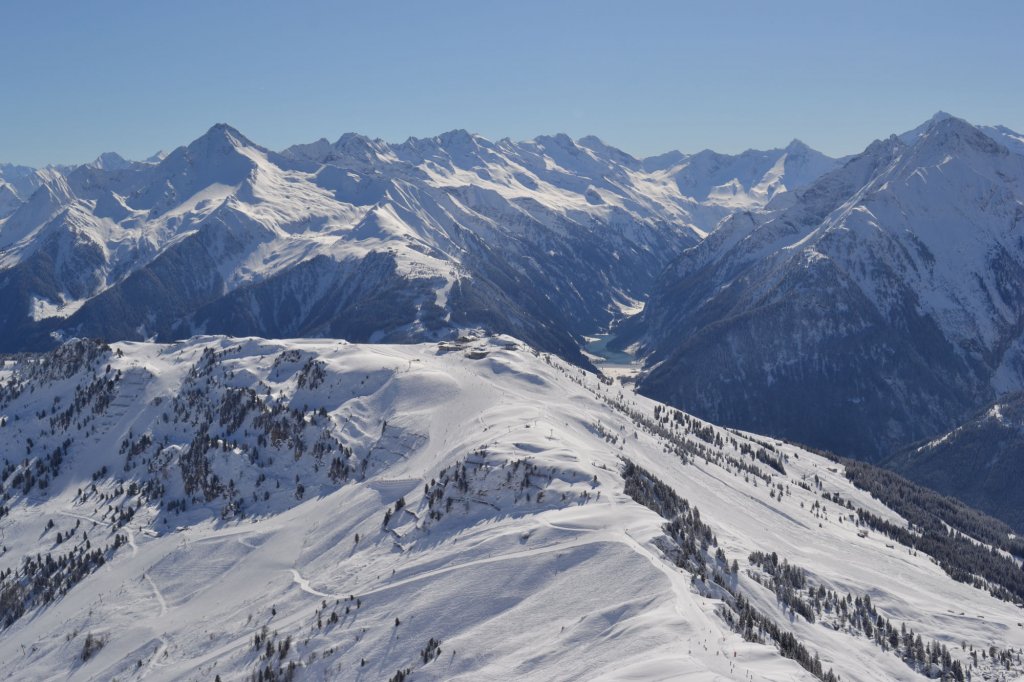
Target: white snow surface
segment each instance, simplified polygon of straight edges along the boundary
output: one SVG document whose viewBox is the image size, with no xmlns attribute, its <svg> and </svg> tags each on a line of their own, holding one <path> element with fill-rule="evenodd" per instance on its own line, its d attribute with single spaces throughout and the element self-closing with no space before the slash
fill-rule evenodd
<svg viewBox="0 0 1024 682">
<path fill-rule="evenodd" d="M 503 336 L 455 344 L 355 345 L 342 342 L 202 337 L 172 345 L 121 343 L 98 362 L 121 374 L 111 404 L 95 418 L 50 435 L 44 415 L 67 404 L 86 375 L 41 379 L 3 408 L 0 446 L 20 460 L 28 437 L 43 454 L 71 438 L 64 466 L 45 494 L 11 499 L 12 512 L 0 520 L 0 571 L 18 567 L 24 555 L 55 552 L 54 534 L 80 524 L 97 546 L 110 537 L 108 506 L 131 501 L 117 487 L 152 475 L 167 486 L 166 500 L 185 497 L 176 458 L 195 436 L 189 424 L 162 419 L 175 397 L 198 385 L 213 395 L 227 387 L 249 388 L 302 412 L 304 422 L 323 424 L 368 465 L 364 476 L 331 483 L 309 448 L 298 457 L 261 442 L 261 458 L 273 454 L 273 465 L 256 468 L 233 441 L 211 455 L 213 471 L 234 484 L 249 504 L 244 518 L 224 511 L 219 502 L 191 504 L 180 515 L 146 502 L 123 530 L 129 539 L 105 565 L 49 605 L 27 614 L 0 635 L 0 679 L 175 680 L 247 679 L 262 664 L 252 639 L 263 628 L 293 642 L 286 661 L 297 661 L 300 679 L 385 680 L 400 668 L 413 668 L 413 679 L 813 680 L 772 646 L 745 642 L 715 613 L 722 602 L 698 594 L 688 573 L 676 567 L 654 546 L 665 520 L 623 494 L 622 456 L 649 470 L 697 507 L 728 556 L 740 562 L 739 584 L 757 606 L 792 632 L 845 680 L 908 680 L 920 677 L 891 653 L 883 653 L 868 640 L 790 615 L 748 573 L 750 551 L 776 551 L 830 589 L 869 595 L 880 612 L 963 655 L 959 644 L 1023 647 L 1022 610 L 948 577 L 930 558 L 872 534 L 862 539 L 843 509 L 798 485 L 819 476 L 824 489 L 897 523 L 906 523 L 844 478 L 840 465 L 790 445 L 710 427 L 725 443 L 717 449 L 736 454 L 735 444 L 769 442 L 788 458 L 786 475 L 775 476 L 790 492 L 780 501 L 736 472 L 699 459 L 684 465 L 661 438 L 633 421 L 626 409 L 652 417 L 656 403 Z M 438 520 L 431 519 L 423 485 L 465 460 L 471 475 L 468 493 Z M 126 471 L 120 444 L 145 433 L 163 447 L 163 458 Z M 537 467 L 526 489 L 504 485 L 516 459 Z M 188 376 L 208 348 L 219 354 L 210 378 Z M 300 380 L 306 362 L 323 362 L 323 379 L 314 390 Z M 440 657 L 423 665 L 419 654 L 432 636 L 441 642 Z M 80 657 L 87 633 L 106 642 L 87 662 Z M 401 496 L 406 504 L 383 530 L 382 516 Z M 107 499 L 77 495 L 94 482 Z M 0 364 L 0 382 L 25 368 Z"/>
</svg>

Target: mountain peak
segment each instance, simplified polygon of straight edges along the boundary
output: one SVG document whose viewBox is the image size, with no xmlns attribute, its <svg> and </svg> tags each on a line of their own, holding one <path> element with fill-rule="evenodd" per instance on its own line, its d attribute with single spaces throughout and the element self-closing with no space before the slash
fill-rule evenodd
<svg viewBox="0 0 1024 682">
<path fill-rule="evenodd" d="M 944 153 L 956 149 L 960 149 L 965 146 L 988 153 L 997 153 L 1003 148 L 997 142 L 981 130 L 965 120 L 949 115 L 942 117 L 937 114 L 928 123 L 926 128 L 914 141 L 915 145 L 924 148 L 934 148 L 941 147 Z"/>
<path fill-rule="evenodd" d="M 811 148 L 798 138 L 793 138 L 785 148 L 785 151 L 789 153 L 798 153 L 811 151 Z"/>
<path fill-rule="evenodd" d="M 362 146 L 368 145 L 371 141 L 370 137 L 354 132 L 347 132 L 342 134 L 334 144 L 337 147 L 344 147 L 355 144 Z"/>
<path fill-rule="evenodd" d="M 940 110 L 921 124 L 909 131 L 897 136 L 904 144 L 911 145 L 918 141 L 922 136 L 934 127 L 949 121 L 956 121 L 969 126 L 970 124 L 965 121 L 946 112 Z"/>
<path fill-rule="evenodd" d="M 105 170 L 119 170 L 128 167 L 131 163 L 115 152 L 106 152 L 99 155 L 90 165 L 95 168 Z"/>
<path fill-rule="evenodd" d="M 486 140 L 464 129 L 460 128 L 441 133 L 435 137 L 417 140 L 410 140 L 411 145 L 422 151 L 429 148 L 439 148 L 450 154 L 454 152 L 462 152 L 475 153 L 481 147 L 489 144 Z"/>
<path fill-rule="evenodd" d="M 374 139 L 358 133 L 349 132 L 342 135 L 333 145 L 333 151 L 327 157 L 334 159 L 343 158 L 350 162 L 356 162 L 360 164 L 374 164 L 380 159 L 382 154 L 386 154 L 388 150 L 388 144 L 379 139 Z"/>
<path fill-rule="evenodd" d="M 641 160 L 642 168 L 648 172 L 664 170 L 681 163 L 689 156 L 678 150 L 673 150 L 658 155 L 646 157 Z"/>
<path fill-rule="evenodd" d="M 639 161 L 631 155 L 613 146 L 609 145 L 595 135 L 588 135 L 577 140 L 576 144 L 581 147 L 589 150 L 598 156 L 629 167 L 634 167 L 638 165 Z"/>
<path fill-rule="evenodd" d="M 975 127 L 964 119 L 942 112 L 937 112 L 928 122 L 930 128 L 945 127 L 955 127 L 975 129 Z"/>
<path fill-rule="evenodd" d="M 576 143 L 565 133 L 557 133 L 553 135 L 546 135 L 538 136 L 534 141 L 542 146 L 546 146 L 550 145 L 567 149 L 571 149 L 576 147 Z"/>
<path fill-rule="evenodd" d="M 185 149 L 187 156 L 193 159 L 212 159 L 220 157 L 246 156 L 240 150 L 250 148 L 266 151 L 252 142 L 236 129 L 225 123 L 218 123 L 211 127 L 208 131 L 188 145 Z M 167 157 L 162 163 L 167 163 L 175 154 Z M 245 165 L 250 163 L 246 158 Z"/>
<path fill-rule="evenodd" d="M 225 123 L 216 123 L 202 136 L 189 145 L 190 148 L 200 145 L 204 145 L 214 147 L 224 147 L 225 145 L 233 148 L 257 146 L 235 128 Z"/>
<path fill-rule="evenodd" d="M 214 123 L 207 132 L 207 134 L 214 133 L 231 134 L 241 136 L 238 130 L 229 124 L 222 122 Z"/>
<path fill-rule="evenodd" d="M 471 142 L 475 140 L 475 136 L 467 131 L 466 129 L 458 128 L 443 133 L 438 136 L 438 139 L 445 143 L 450 143 Z"/>
<path fill-rule="evenodd" d="M 595 135 L 587 135 L 577 139 L 577 144 L 595 150 L 612 149 L 601 139 Z"/>
</svg>

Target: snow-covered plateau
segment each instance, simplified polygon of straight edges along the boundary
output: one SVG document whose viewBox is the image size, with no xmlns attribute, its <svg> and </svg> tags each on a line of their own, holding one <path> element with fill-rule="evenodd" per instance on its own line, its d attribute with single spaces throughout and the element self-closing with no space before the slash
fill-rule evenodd
<svg viewBox="0 0 1024 682">
<path fill-rule="evenodd" d="M 155 680 L 342 679 L 350 680 L 521 679 L 851 680 L 1020 679 L 1024 638 L 1019 541 L 990 519 L 968 528 L 968 513 L 945 515 L 939 541 L 923 520 L 911 521 L 862 488 L 866 471 L 780 441 L 723 429 L 637 395 L 630 389 L 503 335 L 407 345 L 362 345 L 333 340 L 271 340 L 206 336 L 176 343 L 70 341 L 50 353 L 5 360 L 0 368 L 0 454 L 4 459 L 0 523 L 0 677 L 7 679 Z"/>
</svg>

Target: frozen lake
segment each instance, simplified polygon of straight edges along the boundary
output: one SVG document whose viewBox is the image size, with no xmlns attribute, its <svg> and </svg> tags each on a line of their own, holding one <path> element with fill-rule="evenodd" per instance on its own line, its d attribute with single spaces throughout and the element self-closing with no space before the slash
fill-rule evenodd
<svg viewBox="0 0 1024 682">
<path fill-rule="evenodd" d="M 599 370 L 606 375 L 618 379 L 624 383 L 632 382 L 641 369 L 641 365 L 632 352 L 609 349 L 607 345 L 615 339 L 615 333 L 603 333 L 592 336 L 588 336 L 584 351 Z"/>
</svg>

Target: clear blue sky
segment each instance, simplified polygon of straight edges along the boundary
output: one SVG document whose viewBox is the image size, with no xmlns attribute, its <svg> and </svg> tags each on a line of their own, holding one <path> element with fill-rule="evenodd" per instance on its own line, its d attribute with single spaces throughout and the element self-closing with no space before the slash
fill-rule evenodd
<svg viewBox="0 0 1024 682">
<path fill-rule="evenodd" d="M 228 122 L 271 149 L 351 131 L 395 141 L 462 127 L 489 137 L 523 139 L 546 133 L 593 134 L 636 155 L 710 148 L 728 152 L 785 145 L 793 136 L 835 155 L 858 151 L 875 138 L 911 128 L 941 108 L 977 123 L 1000 123 L 1024 130 L 1024 2 L 865 1 L 741 2 L 410 1 L 316 2 L 95 0 L 91 1 L 6 0 L 0 7 L 0 161 L 27 163 L 82 162 L 110 149 L 136 159 L 189 142 L 217 121 Z"/>
</svg>

